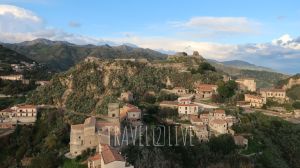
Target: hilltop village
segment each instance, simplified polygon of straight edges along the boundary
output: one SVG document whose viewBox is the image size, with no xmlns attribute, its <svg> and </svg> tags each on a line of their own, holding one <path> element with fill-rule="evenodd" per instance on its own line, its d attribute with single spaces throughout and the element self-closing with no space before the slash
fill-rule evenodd
<svg viewBox="0 0 300 168">
<path fill-rule="evenodd" d="M 80 116 L 81 120 L 74 122 L 65 116 L 63 120 L 68 120 L 68 146 L 64 146 L 63 156 L 71 160 L 79 160 L 89 168 L 112 168 L 133 167 L 132 161 L 122 153 L 123 146 L 116 146 L 113 142 L 117 137 L 122 140 L 123 131 L 129 127 L 136 129 L 141 127 L 140 132 L 146 137 L 145 127 L 158 125 L 175 126 L 189 130 L 198 143 L 209 143 L 211 139 L 226 136 L 232 138 L 239 151 L 248 151 L 249 141 L 253 142 L 253 136 L 246 133 L 235 132 L 234 126 L 243 124 L 240 115 L 260 111 L 266 115 L 281 117 L 286 120 L 299 121 L 300 114 L 298 109 L 290 111 L 282 106 L 291 101 L 287 94 L 287 87 L 277 88 L 257 88 L 256 78 L 237 78 L 225 73 L 220 73 L 200 56 L 198 52 L 194 52 L 190 57 L 185 53 L 180 53 L 168 57 L 167 61 L 150 61 L 146 59 L 126 59 L 104 60 L 94 57 L 88 57 L 81 63 L 66 73 L 62 74 L 59 78 L 54 78 L 50 81 L 35 81 L 40 85 L 27 102 L 9 107 L 0 111 L 0 128 L 4 129 L 13 130 L 20 126 L 33 126 L 41 121 L 41 116 L 47 115 L 45 111 L 55 109 L 64 115 Z M 1 80 L 24 80 L 23 75 L 0 76 Z M 22 160 L 24 166 L 31 164 L 33 158 L 29 157 Z M 144 80 L 136 79 L 140 77 L 150 76 Z M 139 74 L 147 70 L 152 74 Z M 134 140 L 130 139 L 128 143 L 133 144 Z M 85 98 L 79 99 L 83 92 Z M 121 82 L 129 86 L 125 88 Z M 201 78 L 195 80 L 198 74 Z M 177 77 L 182 77 L 175 83 Z M 84 76 L 78 76 L 85 72 Z M 102 77 L 101 81 L 96 77 Z M 149 80 L 152 76 L 155 80 Z M 12 65 L 17 72 L 16 66 Z M 171 75 L 175 71 L 175 75 Z M 208 76 L 212 74 L 216 76 Z"/>
</svg>

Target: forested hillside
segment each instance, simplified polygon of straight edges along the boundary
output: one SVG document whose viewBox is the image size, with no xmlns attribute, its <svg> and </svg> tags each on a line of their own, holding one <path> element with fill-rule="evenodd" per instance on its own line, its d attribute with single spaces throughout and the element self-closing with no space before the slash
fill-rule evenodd
<svg viewBox="0 0 300 168">
<path fill-rule="evenodd" d="M 152 94 L 157 94 L 162 89 L 168 87 L 166 86 L 168 78 L 173 86 L 182 86 L 188 88 L 192 88 L 194 83 L 201 81 L 205 83 L 215 83 L 223 78 L 219 72 L 205 72 L 192 74 L 188 72 L 179 72 L 175 69 L 169 68 L 161 68 L 153 67 L 144 63 L 140 63 L 127 61 L 99 60 L 100 61 L 88 62 L 82 62 L 66 72 L 57 75 L 51 80 L 51 84 L 43 87 L 39 88 L 29 96 L 28 102 L 36 104 L 51 104 L 59 106 L 63 106 L 78 112 L 85 113 L 89 113 L 93 112 L 100 113 L 105 113 L 107 103 L 117 101 L 117 99 L 120 95 L 120 93 L 128 90 L 132 91 L 137 101 L 142 101 L 147 100 L 148 96 Z"/>
</svg>

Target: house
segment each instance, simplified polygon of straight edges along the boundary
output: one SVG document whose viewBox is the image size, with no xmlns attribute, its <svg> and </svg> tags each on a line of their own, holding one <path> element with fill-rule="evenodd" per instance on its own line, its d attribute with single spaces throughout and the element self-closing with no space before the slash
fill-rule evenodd
<svg viewBox="0 0 300 168">
<path fill-rule="evenodd" d="M 192 103 L 192 99 L 189 97 L 180 97 L 177 99 L 179 105 L 180 104 L 191 104 Z"/>
<path fill-rule="evenodd" d="M 95 155 L 88 158 L 88 168 L 101 168 L 101 153 L 100 155 L 99 153 Z"/>
<path fill-rule="evenodd" d="M 177 95 L 185 95 L 189 93 L 189 90 L 185 88 L 181 87 L 174 87 L 171 92 Z"/>
<path fill-rule="evenodd" d="M 266 89 L 260 89 L 260 91 L 259 91 L 261 96 L 266 99 L 267 98 L 274 98 L 276 100 L 280 100 L 282 101 L 287 100 L 286 91 L 283 89 L 273 89 L 275 88 L 268 89 L 264 88 Z"/>
<path fill-rule="evenodd" d="M 300 118 L 300 110 L 294 110 L 294 117 L 296 118 Z"/>
<path fill-rule="evenodd" d="M 120 110 L 120 116 L 121 120 L 126 120 L 130 122 L 131 124 L 136 125 L 141 125 L 142 113 L 140 109 L 136 106 L 129 104 L 127 104 L 123 106 Z"/>
<path fill-rule="evenodd" d="M 16 117 L 36 117 L 37 113 L 37 107 L 33 105 L 18 105 L 12 108 L 15 109 L 16 109 Z"/>
<path fill-rule="evenodd" d="M 127 113 L 127 120 L 132 121 L 140 121 L 141 119 L 141 110 L 138 108 L 132 108 L 128 110 Z"/>
<path fill-rule="evenodd" d="M 27 124 L 31 124 L 35 122 L 36 121 L 37 111 L 37 107 L 33 105 L 20 104 L 15 106 L 14 106 L 10 108 L 3 110 L 0 112 L 1 116 L 8 118 L 10 118 L 10 119 L 12 123 Z"/>
<path fill-rule="evenodd" d="M 126 102 L 132 102 L 133 100 L 133 93 L 129 91 L 121 93 L 119 100 Z"/>
<path fill-rule="evenodd" d="M 133 168 L 133 166 L 129 165 L 125 160 L 123 156 L 115 149 L 107 145 L 102 144 L 97 146 L 99 146 L 98 152 L 99 151 L 96 155 L 93 156 L 88 159 L 88 168 Z"/>
<path fill-rule="evenodd" d="M 207 125 L 196 125 L 192 127 L 192 131 L 193 130 L 195 134 L 201 142 L 207 142 L 209 138 L 209 133 L 207 127 Z"/>
<path fill-rule="evenodd" d="M 266 99 L 264 97 L 256 95 L 246 94 L 245 95 L 245 102 L 251 103 L 250 104 L 251 107 L 260 108 L 265 104 L 266 104 Z"/>
<path fill-rule="evenodd" d="M 200 117 L 200 115 L 191 115 L 190 114 L 189 119 L 192 125 L 205 125 L 205 124 Z"/>
<path fill-rule="evenodd" d="M 15 110 L 14 110 L 10 108 L 6 108 L 8 109 L 4 109 L 0 111 L 0 116 L 3 117 L 9 117 L 10 118 L 14 116 L 15 114 Z"/>
<path fill-rule="evenodd" d="M 225 110 L 221 109 L 215 109 L 214 111 L 210 112 L 209 113 L 209 118 L 210 120 L 215 119 L 220 119 L 224 120 L 226 116 Z"/>
<path fill-rule="evenodd" d="M 194 115 L 198 114 L 199 110 L 199 109 L 198 105 L 192 103 L 190 104 L 178 104 L 178 114 L 181 115 L 188 115 L 192 114 Z"/>
<path fill-rule="evenodd" d="M 0 76 L 0 79 L 5 80 L 20 81 L 24 79 L 23 75 L 7 75 L 5 76 Z"/>
<path fill-rule="evenodd" d="M 224 134 L 228 133 L 228 126 L 226 121 L 222 119 L 212 119 L 209 123 L 209 125 L 210 129 L 218 134 Z"/>
<path fill-rule="evenodd" d="M 207 84 L 200 84 L 200 86 L 199 84 L 195 90 L 197 99 L 198 98 L 200 98 L 204 99 L 208 98 L 212 98 L 213 95 L 217 93 L 217 85 Z"/>
<path fill-rule="evenodd" d="M 234 139 L 234 141 L 237 146 L 246 147 L 248 146 L 248 139 L 247 139 L 244 137 L 240 135 L 235 136 L 233 137 Z"/>
<path fill-rule="evenodd" d="M 255 79 L 251 78 L 240 78 L 242 79 L 237 79 L 236 82 L 238 85 L 240 90 L 255 92 L 256 90 L 256 84 Z"/>
</svg>

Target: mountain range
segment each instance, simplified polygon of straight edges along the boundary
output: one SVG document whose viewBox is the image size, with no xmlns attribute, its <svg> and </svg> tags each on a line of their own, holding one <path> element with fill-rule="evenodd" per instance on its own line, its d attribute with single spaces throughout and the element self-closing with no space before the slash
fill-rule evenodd
<svg viewBox="0 0 300 168">
<path fill-rule="evenodd" d="M 104 45 L 99 46 L 93 45 L 78 45 L 63 41 L 52 41 L 45 39 L 35 39 L 37 40 L 23 42 L 14 44 L 2 43 L 2 45 L 21 54 L 25 55 L 29 58 L 41 63 L 47 64 L 49 68 L 56 71 L 64 71 L 68 69 L 87 57 L 90 56 L 101 58 L 112 58 L 110 59 L 119 58 L 145 58 L 150 60 L 157 59 L 163 59 L 167 57 L 167 55 L 150 49 L 145 49 L 136 47 L 132 45 L 131 46 L 125 45 L 116 46 Z"/>
<path fill-rule="evenodd" d="M 211 60 L 213 59 L 208 59 L 208 63 L 209 62 L 214 65 L 218 66 L 217 64 L 219 64 L 219 66 L 223 66 L 234 68 L 248 70 L 265 71 L 274 72 L 276 71 L 274 70 L 273 69 L 261 66 L 258 66 L 254 64 L 252 64 L 248 62 L 240 60 L 221 61 Z"/>
</svg>

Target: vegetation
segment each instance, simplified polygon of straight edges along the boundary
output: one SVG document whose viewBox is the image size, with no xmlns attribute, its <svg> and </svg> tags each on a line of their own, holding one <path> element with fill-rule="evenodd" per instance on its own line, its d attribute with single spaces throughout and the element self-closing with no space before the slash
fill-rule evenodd
<svg viewBox="0 0 300 168">
<path fill-rule="evenodd" d="M 6 137 L 0 139 L 0 159 L 1 167 L 20 167 L 21 161 L 24 158 L 32 158 L 30 167 L 41 167 L 42 164 L 43 167 L 52 168 L 58 167 L 62 164 L 65 168 L 71 165 L 77 165 L 78 167 L 82 167 L 78 163 L 72 162 L 64 159 L 64 154 L 69 150 L 68 146 L 69 142 L 70 128 L 69 124 L 75 123 L 82 122 L 82 119 L 78 120 L 74 115 L 67 115 L 62 111 L 55 109 L 45 109 L 39 112 L 36 124 L 33 126 L 17 126 L 17 127 L 14 133 Z"/>
<path fill-rule="evenodd" d="M 36 88 L 36 86 L 34 82 L 30 82 L 29 84 L 23 84 L 22 81 L 17 81 L 1 80 L 0 78 L 0 94 L 9 95 L 16 95 L 25 93 Z"/>
<path fill-rule="evenodd" d="M 300 85 L 296 85 L 294 86 L 290 89 L 287 90 L 287 96 L 292 99 L 295 100 L 300 100 Z"/>
<path fill-rule="evenodd" d="M 146 65 L 142 63 L 138 63 L 127 61 L 97 61 L 92 63 L 83 62 L 66 72 L 55 76 L 53 78 L 50 85 L 40 87 L 29 96 L 28 103 L 41 104 L 63 105 L 69 109 L 77 112 L 86 113 L 96 112 L 97 113 L 106 114 L 107 104 L 110 102 L 119 102 L 118 98 L 122 92 L 130 90 L 133 94 L 135 98 L 135 104 L 142 102 L 155 103 L 155 102 L 163 99 L 168 100 L 175 100 L 177 97 L 171 94 L 167 94 L 160 92 L 161 89 L 166 88 L 166 79 L 169 78 L 172 82 L 174 86 L 180 86 L 192 89 L 195 82 L 199 81 L 203 81 L 207 83 L 214 83 L 223 77 L 217 72 L 208 72 L 201 74 L 181 73 L 173 69 L 167 68 L 157 68 Z"/>
<path fill-rule="evenodd" d="M 217 88 L 218 95 L 215 95 L 214 100 L 214 101 L 223 103 L 223 102 L 227 101 L 236 94 L 235 93 L 235 92 L 238 88 L 238 86 L 236 82 L 232 80 L 231 80 L 227 82 L 219 81 L 218 86 L 218 90 Z"/>
<path fill-rule="evenodd" d="M 249 148 L 252 152 L 259 152 L 261 153 L 255 156 L 255 167 L 274 168 L 298 168 L 300 165 L 300 157 L 299 153 L 300 149 L 300 125 L 295 125 L 276 117 L 272 117 L 266 116 L 260 113 L 255 113 L 253 114 L 244 115 L 241 119 L 240 124 L 234 126 L 234 129 L 237 134 L 242 133 L 250 134 L 249 135 L 248 139 L 250 139 Z"/>
<path fill-rule="evenodd" d="M 107 45 L 100 46 L 88 45 L 79 45 L 73 44 L 66 42 L 61 42 L 51 41 L 44 39 L 38 39 L 33 41 L 28 42 L 24 42 L 17 45 L 15 44 L 5 44 L 6 47 L 25 55 L 29 58 L 33 59 L 40 63 L 46 64 L 51 70 L 58 71 L 63 71 L 68 69 L 76 64 L 80 61 L 89 56 L 92 56 L 100 58 L 106 58 L 110 59 L 119 58 L 146 58 L 151 60 L 154 59 L 161 59 L 166 57 L 166 55 L 153 50 L 131 47 L 124 45 L 114 47 Z"/>
</svg>

